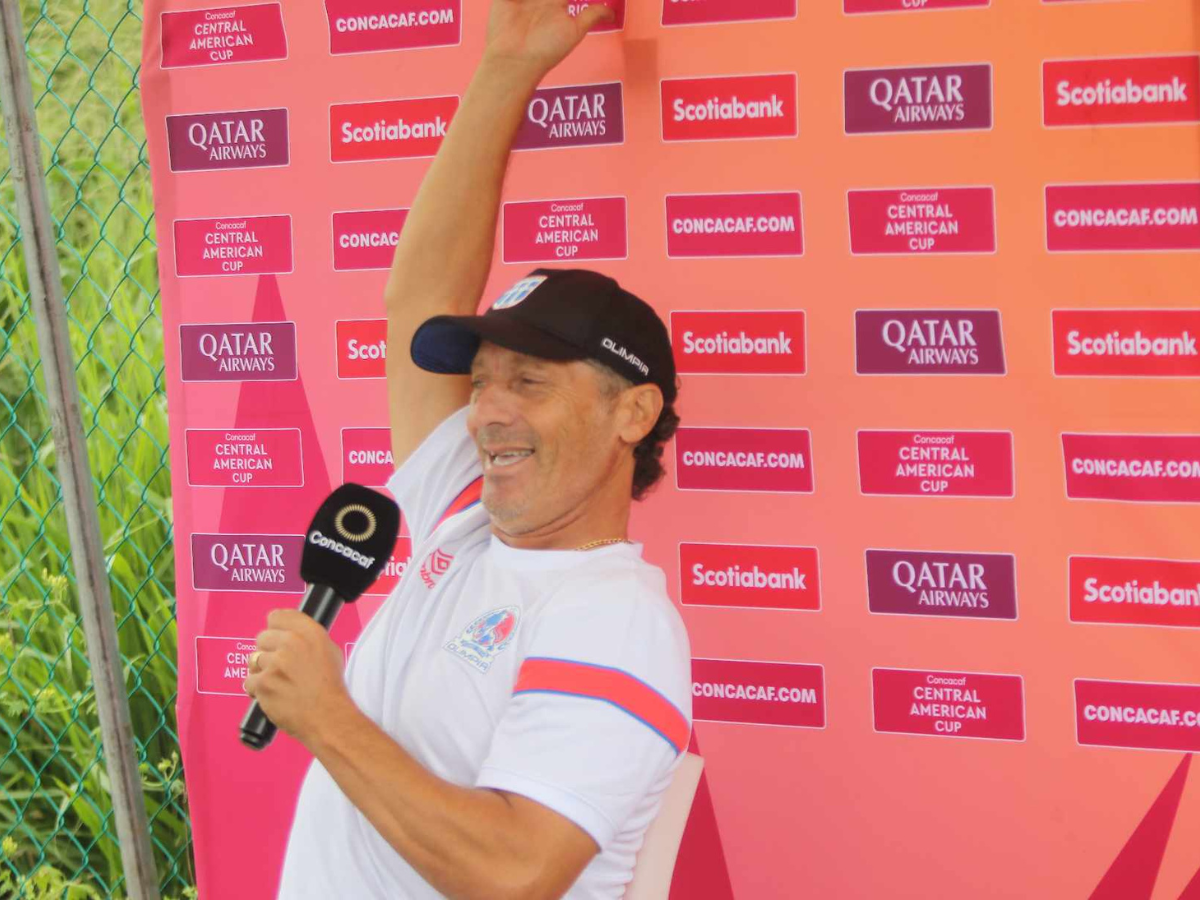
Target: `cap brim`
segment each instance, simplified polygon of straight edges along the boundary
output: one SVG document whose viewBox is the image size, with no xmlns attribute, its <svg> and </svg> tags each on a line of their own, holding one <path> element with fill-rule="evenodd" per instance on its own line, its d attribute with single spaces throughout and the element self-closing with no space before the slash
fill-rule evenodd
<svg viewBox="0 0 1200 900">
<path fill-rule="evenodd" d="M 564 340 L 515 318 L 500 315 L 464 316 L 435 316 L 421 324 L 413 335 L 410 350 L 411 358 L 418 367 L 438 374 L 467 374 L 480 344 L 485 340 L 514 351 L 549 360 L 564 361 L 586 358 L 586 352 Z"/>
</svg>

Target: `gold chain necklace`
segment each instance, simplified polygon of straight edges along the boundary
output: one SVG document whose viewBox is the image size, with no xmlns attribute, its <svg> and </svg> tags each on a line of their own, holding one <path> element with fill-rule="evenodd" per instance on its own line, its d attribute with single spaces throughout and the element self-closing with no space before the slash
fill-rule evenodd
<svg viewBox="0 0 1200 900">
<path fill-rule="evenodd" d="M 593 549 L 597 547 L 614 544 L 633 543 L 627 539 L 623 538 L 612 538 L 608 539 L 603 539 L 589 542 L 574 549 L 577 551 L 581 551 Z"/>
</svg>

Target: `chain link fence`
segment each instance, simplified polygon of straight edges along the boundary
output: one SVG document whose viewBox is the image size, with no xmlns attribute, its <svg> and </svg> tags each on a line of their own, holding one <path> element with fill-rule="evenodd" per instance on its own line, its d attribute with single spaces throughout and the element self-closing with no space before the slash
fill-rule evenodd
<svg viewBox="0 0 1200 900">
<path fill-rule="evenodd" d="M 151 186 L 138 91 L 142 20 L 140 0 L 21 0 L 35 105 L 79 385 L 133 724 L 163 897 L 195 897 L 189 822 L 175 724 L 176 644 L 168 437 Z M 28 290 L 7 144 L 0 143 L 0 722 L 0 898 L 110 898 L 125 894 L 95 702 L 75 600 L 69 548 Z"/>
</svg>

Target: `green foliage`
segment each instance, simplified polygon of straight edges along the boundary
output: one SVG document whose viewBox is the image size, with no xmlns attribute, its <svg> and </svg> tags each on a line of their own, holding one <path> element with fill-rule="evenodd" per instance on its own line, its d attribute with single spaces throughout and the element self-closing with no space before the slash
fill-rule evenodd
<svg viewBox="0 0 1200 900">
<path fill-rule="evenodd" d="M 189 828 L 175 723 L 176 641 L 167 422 L 162 367 L 162 324 L 157 311 L 158 278 L 151 191 L 137 85 L 141 40 L 141 0 L 21 0 L 51 210 L 58 226 L 57 245 L 79 385 L 135 737 L 164 897 L 194 897 Z M 122 872 L 82 627 L 77 617 L 74 584 L 33 318 L 30 308 L 7 143 L 0 150 L 0 897 L 35 900 L 121 897 Z"/>
</svg>

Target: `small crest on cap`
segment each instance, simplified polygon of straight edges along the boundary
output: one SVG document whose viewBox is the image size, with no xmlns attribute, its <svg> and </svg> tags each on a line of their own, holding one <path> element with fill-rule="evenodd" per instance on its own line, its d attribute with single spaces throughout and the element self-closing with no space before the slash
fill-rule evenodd
<svg viewBox="0 0 1200 900">
<path fill-rule="evenodd" d="M 541 275 L 524 278 L 516 283 L 506 291 L 491 305 L 491 309 L 496 310 L 506 309 L 515 306 L 524 300 L 541 284 L 546 281 L 548 276 Z"/>
</svg>

